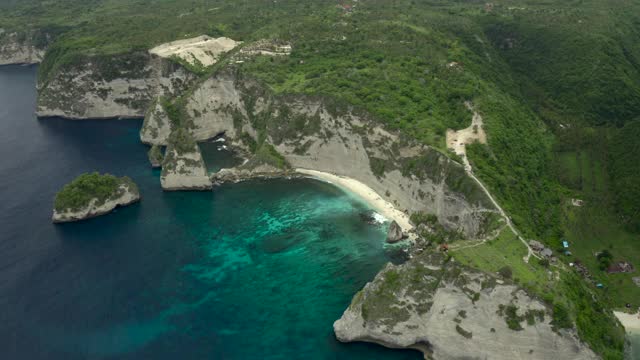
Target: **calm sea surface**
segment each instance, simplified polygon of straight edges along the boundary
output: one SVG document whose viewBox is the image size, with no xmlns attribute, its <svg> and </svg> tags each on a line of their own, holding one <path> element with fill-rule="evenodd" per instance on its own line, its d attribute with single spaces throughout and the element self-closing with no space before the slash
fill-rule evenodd
<svg viewBox="0 0 640 360">
<path fill-rule="evenodd" d="M 359 214 L 370 210 L 362 202 L 327 184 L 310 180 L 280 180 L 229 185 L 210 192 L 161 192 L 158 171 L 151 170 L 146 158 L 146 147 L 138 142 L 139 121 L 71 121 L 59 119 L 37 120 L 33 114 L 35 106 L 35 67 L 0 67 L 0 355 L 4 359 L 421 359 L 417 352 L 388 350 L 372 344 L 341 344 L 334 339 L 331 323 L 339 317 L 353 295 L 390 259 L 383 247 L 384 229 L 364 223 Z M 79 224 L 52 225 L 50 219 L 55 191 L 81 173 L 94 170 L 133 177 L 141 189 L 143 202 Z M 216 143 L 203 145 L 210 170 L 228 166 L 234 159 Z"/>
</svg>

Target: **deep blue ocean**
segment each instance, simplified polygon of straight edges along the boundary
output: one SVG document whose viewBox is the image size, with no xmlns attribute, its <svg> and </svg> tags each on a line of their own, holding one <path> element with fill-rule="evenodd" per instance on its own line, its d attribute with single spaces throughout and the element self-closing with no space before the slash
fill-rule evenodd
<svg viewBox="0 0 640 360">
<path fill-rule="evenodd" d="M 4 360 L 20 359 L 310 359 L 421 359 L 418 352 L 391 350 L 372 344 L 341 344 L 334 339 L 332 324 L 349 304 L 352 296 L 394 255 L 383 247 L 385 227 L 366 224 L 359 215 L 370 210 L 359 200 L 331 185 L 311 180 L 276 180 L 228 185 L 209 192 L 162 193 L 159 183 L 159 171 L 150 169 L 146 155 L 147 148 L 138 141 L 139 120 L 77 121 L 34 118 L 36 67 L 0 67 L 0 358 Z M 130 176 L 139 185 L 143 201 L 105 216 L 78 223 L 55 225 L 50 220 L 54 194 L 66 183 L 87 170 Z M 211 171 L 236 161 L 228 152 L 218 151 L 219 144 L 202 144 Z"/>
</svg>

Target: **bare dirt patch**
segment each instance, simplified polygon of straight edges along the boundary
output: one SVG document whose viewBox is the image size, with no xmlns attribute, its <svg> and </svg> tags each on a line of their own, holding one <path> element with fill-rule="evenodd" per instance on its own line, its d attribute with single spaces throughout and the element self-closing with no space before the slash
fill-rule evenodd
<svg viewBox="0 0 640 360">
<path fill-rule="evenodd" d="M 446 138 L 447 147 L 454 151 L 458 155 L 462 157 L 466 171 L 471 171 L 471 166 L 466 155 L 466 145 L 477 141 L 484 144 L 487 144 L 486 135 L 483 126 L 483 117 L 476 111 L 475 111 L 471 102 L 467 101 L 464 105 L 473 113 L 471 126 L 461 130 L 456 131 L 447 129 Z"/>
<path fill-rule="evenodd" d="M 210 66 L 216 63 L 221 55 L 231 50 L 241 43 L 232 39 L 224 37 L 217 38 L 213 38 L 203 35 L 194 38 L 184 39 L 162 44 L 149 50 L 150 53 L 161 57 L 168 58 L 172 56 L 176 56 L 195 66 L 198 62 L 204 66 Z"/>
</svg>

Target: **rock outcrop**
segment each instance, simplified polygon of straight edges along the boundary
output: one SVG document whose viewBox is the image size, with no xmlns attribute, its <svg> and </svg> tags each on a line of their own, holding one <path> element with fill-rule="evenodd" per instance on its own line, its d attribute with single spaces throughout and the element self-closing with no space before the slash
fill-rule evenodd
<svg viewBox="0 0 640 360">
<path fill-rule="evenodd" d="M 212 188 L 212 183 L 207 171 L 205 164 L 198 146 L 189 133 L 183 129 L 178 129 L 171 134 L 165 154 L 164 160 L 162 164 L 161 183 L 163 190 L 208 190 Z"/>
<path fill-rule="evenodd" d="M 446 259 L 441 253 L 428 253 L 424 252 L 401 266 L 388 265 L 354 297 L 351 304 L 340 319 L 334 323 L 334 331 L 339 340 L 345 342 L 358 341 L 373 342 L 392 348 L 411 348 L 423 351 L 425 358 L 442 359 L 597 359 L 596 355 L 586 346 L 579 341 L 573 331 L 556 332 L 552 329 L 550 312 L 543 303 L 530 297 L 526 292 L 512 284 L 507 284 L 493 276 L 464 267 Z"/>
<path fill-rule="evenodd" d="M 45 48 L 40 44 L 36 44 L 30 35 L 14 33 L 7 33 L 2 29 L 0 29 L 0 65 L 21 64 L 34 64 L 42 62 L 45 52 Z"/>
<path fill-rule="evenodd" d="M 211 175 L 211 180 L 214 186 L 218 186 L 227 183 L 235 183 L 255 179 L 267 179 L 287 177 L 300 177 L 300 175 L 288 169 L 282 169 L 265 164 L 253 168 L 249 168 L 244 166 L 228 169 L 223 169 Z"/>
<path fill-rule="evenodd" d="M 172 62 L 144 52 L 112 56 L 90 56 L 79 62 L 45 74 L 39 81 L 36 115 L 40 117 L 61 117 L 73 119 L 136 118 L 142 118 L 152 102 L 160 96 L 176 94 L 185 89 L 187 84 L 196 77 L 179 65 Z"/>
<path fill-rule="evenodd" d="M 140 131 L 140 138 L 143 143 L 157 145 L 166 145 L 167 141 L 172 129 L 171 122 L 163 106 L 160 98 L 157 98 L 151 105 L 145 115 L 144 118 L 143 124 Z"/>
<path fill-rule="evenodd" d="M 403 239 L 404 235 L 402 230 L 400 226 L 396 221 L 392 221 L 388 229 L 386 241 L 389 243 L 395 243 Z"/>
<path fill-rule="evenodd" d="M 152 168 L 160 168 L 164 159 L 164 155 L 162 153 L 161 147 L 157 145 L 153 145 L 149 150 L 148 153 L 148 157 L 151 164 Z"/>
<path fill-rule="evenodd" d="M 134 182 L 127 177 L 118 178 L 112 191 L 108 194 L 101 194 L 95 197 L 91 196 L 84 196 L 85 200 L 81 204 L 71 207 L 61 207 L 57 204 L 59 199 L 56 199 L 56 207 L 53 212 L 52 220 L 54 223 L 73 222 L 95 217 L 109 213 L 118 207 L 127 206 L 140 200 L 140 194 L 138 188 Z M 75 191 L 85 191 L 89 192 L 91 190 L 86 185 L 77 187 Z M 111 175 L 102 175 L 106 177 Z M 61 193 L 67 190 L 63 189 Z M 58 196 L 61 196 L 59 192 Z"/>
</svg>

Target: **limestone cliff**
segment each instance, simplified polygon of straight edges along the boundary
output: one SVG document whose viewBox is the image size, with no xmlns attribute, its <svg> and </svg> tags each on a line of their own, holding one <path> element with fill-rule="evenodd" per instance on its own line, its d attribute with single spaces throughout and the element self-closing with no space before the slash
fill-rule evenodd
<svg viewBox="0 0 640 360">
<path fill-rule="evenodd" d="M 189 133 L 182 129 L 177 129 L 169 138 L 168 145 L 162 165 L 161 180 L 161 185 L 164 190 L 206 190 L 212 188 L 212 184 L 199 148 Z"/>
<path fill-rule="evenodd" d="M 152 102 L 160 96 L 176 94 L 185 89 L 194 76 L 179 65 L 172 62 L 144 52 L 109 56 L 90 56 L 48 71 L 39 81 L 36 114 L 40 117 L 50 117 L 55 116 L 73 119 L 132 118 L 142 118 Z"/>
<path fill-rule="evenodd" d="M 496 360 L 531 359 L 597 359 L 596 355 L 578 340 L 574 332 L 557 332 L 552 329 L 550 312 L 545 305 L 514 285 L 506 283 L 489 275 L 462 266 L 438 253 L 422 253 L 401 266 L 388 265 L 354 297 L 351 304 L 340 319 L 334 323 L 334 330 L 338 339 L 344 342 L 359 341 L 374 342 L 392 348 L 412 348 L 422 351 L 427 359 L 492 359 Z"/>
<path fill-rule="evenodd" d="M 475 182 L 467 177 L 462 166 L 431 148 L 411 141 L 387 130 L 367 114 L 348 107 L 341 107 L 328 99 L 299 96 L 276 97 L 272 95 L 257 83 L 228 69 L 199 84 L 185 100 L 189 133 L 198 141 L 207 139 L 224 132 L 228 138 L 243 141 L 247 148 L 259 149 L 262 143 L 270 143 L 291 167 L 319 170 L 353 178 L 366 184 L 402 210 L 411 213 L 421 211 L 436 214 L 444 226 L 461 231 L 468 237 L 483 237 L 485 226 L 496 210 Z M 160 108 L 156 107 L 151 117 L 163 120 L 146 121 L 140 135 L 147 143 L 166 144 L 167 129 L 162 127 L 167 122 Z"/>
<path fill-rule="evenodd" d="M 136 202 L 140 200 L 140 194 L 137 185 L 127 177 L 117 179 L 118 183 L 110 193 L 99 197 L 86 197 L 87 201 L 83 201 L 79 206 L 67 207 L 58 207 L 54 208 L 52 219 L 53 223 L 73 222 L 95 217 L 109 213 L 118 207 L 125 206 Z M 80 185 L 75 191 L 87 190 L 86 183 L 84 186 Z"/>
<path fill-rule="evenodd" d="M 0 65 L 19 64 L 35 64 L 41 62 L 45 53 L 45 46 L 43 41 L 35 41 L 41 37 L 35 38 L 30 34 L 24 34 L 13 32 L 9 33 L 2 29 L 0 29 Z"/>
<path fill-rule="evenodd" d="M 162 98 L 157 98 L 149 107 L 145 115 L 142 127 L 140 131 L 140 138 L 143 143 L 154 145 L 166 145 L 172 129 L 171 122 L 162 104 Z"/>
</svg>

